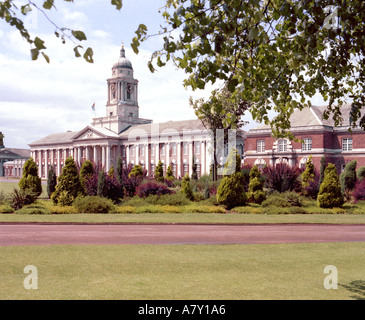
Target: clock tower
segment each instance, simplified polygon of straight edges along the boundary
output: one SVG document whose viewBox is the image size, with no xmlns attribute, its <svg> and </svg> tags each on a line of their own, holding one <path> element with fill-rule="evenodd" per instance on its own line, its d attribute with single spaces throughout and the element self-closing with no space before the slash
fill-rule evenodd
<svg viewBox="0 0 365 320">
<path fill-rule="evenodd" d="M 113 64 L 111 78 L 107 79 L 108 97 L 106 108 L 106 117 L 98 118 L 93 119 L 93 125 L 97 127 L 104 127 L 113 131 L 119 134 L 124 129 L 133 125 L 141 124 L 152 123 L 152 120 L 144 119 L 139 118 L 138 93 L 138 80 L 134 78 L 132 63 L 126 58 L 124 46 L 122 46 L 120 50 L 120 56 L 117 62 Z"/>
</svg>

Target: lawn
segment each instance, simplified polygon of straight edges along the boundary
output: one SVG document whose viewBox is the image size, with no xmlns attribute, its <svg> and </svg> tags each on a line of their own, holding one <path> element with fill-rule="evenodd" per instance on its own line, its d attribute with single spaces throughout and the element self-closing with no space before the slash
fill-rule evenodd
<svg viewBox="0 0 365 320">
<path fill-rule="evenodd" d="M 329 299 L 365 299 L 365 257 L 362 253 L 365 249 L 365 243 L 321 243 L 317 244 L 235 245 L 146 245 L 130 246 L 126 245 L 110 246 L 34 246 L 0 247 L 0 299 L 181 299 L 185 300 L 196 299 Z M 23 285 L 23 281 L 26 276 L 22 271 L 26 265 L 35 265 L 38 271 L 38 290 L 26 290 Z M 325 290 L 323 283 L 326 276 L 324 269 L 326 265 L 334 265 L 338 272 L 338 289 Z"/>
</svg>

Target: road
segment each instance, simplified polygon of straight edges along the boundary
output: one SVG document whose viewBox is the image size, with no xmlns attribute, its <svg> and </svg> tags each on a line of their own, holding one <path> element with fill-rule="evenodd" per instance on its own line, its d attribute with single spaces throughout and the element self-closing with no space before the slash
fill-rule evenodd
<svg viewBox="0 0 365 320">
<path fill-rule="evenodd" d="M 33 245 L 65 245 L 98 244 L 102 245 L 113 244 L 255 244 L 337 242 L 365 241 L 365 225 L 324 225 L 320 224 L 240 225 L 179 225 L 175 224 L 167 225 L 152 224 L 90 225 L 54 224 L 0 224 L 0 246 Z"/>
</svg>

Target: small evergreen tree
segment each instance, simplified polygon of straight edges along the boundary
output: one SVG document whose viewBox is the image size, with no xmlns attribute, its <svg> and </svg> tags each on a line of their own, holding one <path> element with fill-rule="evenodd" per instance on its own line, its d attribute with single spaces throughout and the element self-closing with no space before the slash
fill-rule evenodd
<svg viewBox="0 0 365 320">
<path fill-rule="evenodd" d="M 51 198 L 52 193 L 54 192 L 57 184 L 57 179 L 56 174 L 54 168 L 55 167 L 51 165 L 49 171 L 48 170 L 47 188 L 48 197 Z"/>
<path fill-rule="evenodd" d="M 93 163 L 89 160 L 87 160 L 83 162 L 83 163 L 80 170 L 80 180 L 83 187 L 85 187 L 85 183 L 87 178 L 92 176 L 94 172 L 94 167 Z"/>
<path fill-rule="evenodd" d="M 133 175 L 135 179 L 136 178 L 143 177 L 144 173 L 142 168 L 141 165 L 134 165 L 134 166 L 129 174 L 129 178 L 131 178 Z"/>
<path fill-rule="evenodd" d="M 116 170 L 116 174 L 118 182 L 122 187 L 123 183 L 122 185 L 123 181 L 123 162 L 121 156 L 120 158 L 119 156 Z"/>
<path fill-rule="evenodd" d="M 74 160 L 72 157 L 66 159 L 61 175 L 58 178 L 58 183 L 55 190 L 52 195 L 51 198 L 54 203 L 58 205 L 61 196 L 62 199 L 62 205 L 71 205 L 74 199 L 78 196 L 84 194 L 84 189 L 81 183 L 78 170 Z"/>
<path fill-rule="evenodd" d="M 244 190 L 244 177 L 240 170 L 240 158 L 237 150 L 233 150 L 230 154 L 226 163 L 225 168 L 226 169 L 225 173 L 227 174 L 234 172 L 234 173 L 229 175 L 225 175 L 221 181 L 217 190 L 217 203 L 224 205 L 228 209 L 238 206 L 243 206 L 247 204 L 247 196 Z"/>
<path fill-rule="evenodd" d="M 320 162 L 320 171 L 319 184 L 321 184 L 323 182 L 324 178 L 324 172 L 326 168 L 326 157 L 324 156 L 322 156 Z"/>
<path fill-rule="evenodd" d="M 33 193 L 37 198 L 42 192 L 42 188 L 41 179 L 38 174 L 38 169 L 37 165 L 32 158 L 29 158 L 25 163 L 23 169 L 23 173 L 22 177 L 18 183 L 20 190 L 27 191 L 27 190 Z"/>
<path fill-rule="evenodd" d="M 317 201 L 318 205 L 322 208 L 327 208 L 340 207 L 343 205 L 344 201 L 338 176 L 336 168 L 334 164 L 329 163 L 325 170 L 325 175 L 318 194 Z"/>
<path fill-rule="evenodd" d="M 350 195 L 356 184 L 357 179 L 356 176 L 356 168 L 357 162 L 358 161 L 354 160 L 346 164 L 344 171 L 341 173 L 340 178 L 340 182 L 342 194 L 344 194 L 348 200 L 349 198 L 350 200 Z"/>
<path fill-rule="evenodd" d="M 163 169 L 162 162 L 160 161 L 159 160 L 158 164 L 155 169 L 155 180 L 159 182 L 164 182 Z"/>
<path fill-rule="evenodd" d="M 255 164 L 250 171 L 250 181 L 249 183 L 247 197 L 249 202 L 260 204 L 265 200 L 266 200 L 266 194 L 263 190 L 263 184 L 261 181 L 261 174 L 257 166 Z"/>
<path fill-rule="evenodd" d="M 357 180 L 363 180 L 365 177 L 365 166 L 363 166 L 359 168 L 356 172 Z"/>
<path fill-rule="evenodd" d="M 191 179 L 194 180 L 198 180 L 197 168 L 196 159 L 195 161 L 195 157 L 193 154 L 192 165 L 192 172 Z"/>
<path fill-rule="evenodd" d="M 314 181 L 315 177 L 315 168 L 312 162 L 312 156 L 310 156 L 307 161 L 306 164 L 305 169 L 302 173 L 301 176 L 302 180 L 301 182 L 304 195 L 308 195 L 306 193 L 306 189 L 309 185 L 311 181 Z"/>
<path fill-rule="evenodd" d="M 114 177 L 115 173 L 114 166 L 111 166 L 111 167 L 108 172 L 108 176 L 110 177 Z"/>
<path fill-rule="evenodd" d="M 171 166 L 172 165 L 169 165 L 166 171 L 166 180 L 171 181 L 173 181 L 175 178 L 173 174 L 173 172 Z"/>
<path fill-rule="evenodd" d="M 105 197 L 107 196 L 106 191 L 106 176 L 104 171 L 102 170 L 101 169 L 98 173 L 98 178 L 97 191 L 97 195 L 101 197 Z"/>
<path fill-rule="evenodd" d="M 185 175 L 183 179 L 182 178 L 181 186 L 181 190 L 186 197 L 187 198 L 190 200 L 193 200 L 194 198 L 192 190 L 190 183 L 190 179 L 188 175 Z"/>
</svg>

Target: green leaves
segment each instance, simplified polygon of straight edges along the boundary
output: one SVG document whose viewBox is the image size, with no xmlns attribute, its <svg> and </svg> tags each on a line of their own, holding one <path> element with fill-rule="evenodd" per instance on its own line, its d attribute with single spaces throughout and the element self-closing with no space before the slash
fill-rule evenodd
<svg viewBox="0 0 365 320">
<path fill-rule="evenodd" d="M 82 31 L 78 31 L 72 30 L 71 32 L 74 37 L 78 40 L 80 41 L 87 40 L 85 33 Z"/>
</svg>

